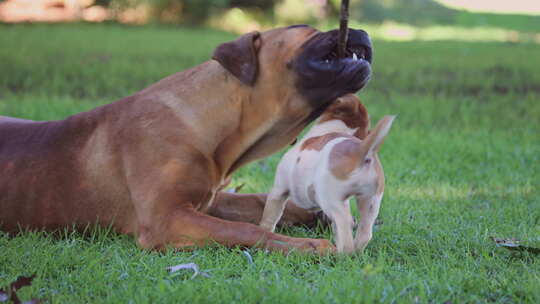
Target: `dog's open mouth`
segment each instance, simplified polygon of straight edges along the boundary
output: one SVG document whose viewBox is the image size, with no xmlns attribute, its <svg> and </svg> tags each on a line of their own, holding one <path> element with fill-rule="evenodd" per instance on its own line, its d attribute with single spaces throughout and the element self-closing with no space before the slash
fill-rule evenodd
<svg viewBox="0 0 540 304">
<path fill-rule="evenodd" d="M 335 30 L 313 36 L 311 40 L 304 45 L 305 51 L 303 55 L 305 60 L 310 61 L 315 65 L 321 65 L 320 69 L 334 69 L 342 70 L 343 66 L 362 66 L 371 64 L 372 60 L 372 48 L 370 39 L 366 32 L 362 30 L 358 30 L 350 29 L 349 33 L 349 37 L 345 51 L 344 58 L 339 58 L 338 53 L 338 31 Z"/>
<path fill-rule="evenodd" d="M 298 71 L 308 77 L 313 81 L 319 83 L 311 83 L 312 87 L 324 85 L 324 83 L 339 83 L 341 87 L 346 87 L 350 86 L 357 90 L 364 86 L 369 79 L 370 71 L 370 65 L 372 61 L 372 48 L 370 39 L 365 31 L 350 29 L 346 50 L 343 58 L 339 58 L 338 53 L 338 31 L 334 30 L 324 33 L 320 33 L 312 37 L 304 46 L 304 51 L 297 62 Z"/>
<path fill-rule="evenodd" d="M 297 86 L 302 93 L 317 109 L 314 115 L 321 111 L 336 98 L 346 94 L 355 93 L 366 85 L 370 78 L 372 57 L 373 51 L 371 41 L 367 33 L 362 30 L 349 29 L 349 37 L 344 58 L 339 58 L 337 53 L 338 43 L 338 30 L 333 30 L 326 32 L 320 32 L 312 36 L 305 42 L 299 55 L 289 64 L 298 74 Z"/>
<path fill-rule="evenodd" d="M 368 61 L 368 62 L 372 59 L 368 57 L 369 51 L 365 47 L 361 46 L 348 46 L 346 49 L 345 58 L 347 58 L 351 59 L 355 61 L 360 60 Z M 326 63 L 330 63 L 339 59 L 338 57 L 337 50 L 337 45 L 331 52 L 322 58 L 322 61 Z"/>
</svg>

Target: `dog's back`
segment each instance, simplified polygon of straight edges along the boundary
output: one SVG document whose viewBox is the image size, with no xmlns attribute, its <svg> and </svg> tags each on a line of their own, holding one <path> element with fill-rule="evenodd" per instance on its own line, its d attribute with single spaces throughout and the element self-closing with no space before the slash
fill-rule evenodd
<svg viewBox="0 0 540 304">
<path fill-rule="evenodd" d="M 80 161 L 83 157 L 79 156 L 95 130 L 95 123 L 92 114 L 82 113 L 70 117 L 64 120 L 52 121 L 34 121 L 8 117 L 0 117 L 0 229 L 7 231 L 17 231 L 19 227 L 28 228 L 40 228 L 53 229 L 74 224 L 79 218 L 70 218 L 68 214 L 84 214 L 86 206 L 82 207 L 91 197 L 95 197 L 96 190 L 93 184 L 89 184 L 84 172 L 85 168 L 81 166 Z"/>
</svg>

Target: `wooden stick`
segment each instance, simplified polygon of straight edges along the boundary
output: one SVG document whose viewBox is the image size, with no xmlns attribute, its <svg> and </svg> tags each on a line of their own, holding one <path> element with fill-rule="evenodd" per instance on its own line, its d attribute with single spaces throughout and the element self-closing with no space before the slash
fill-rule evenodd
<svg viewBox="0 0 540 304">
<path fill-rule="evenodd" d="M 349 8 L 349 0 L 342 0 L 341 4 L 340 21 L 340 27 L 338 41 L 338 58 L 344 58 L 346 55 L 346 49 L 348 37 L 348 30 Z"/>
</svg>

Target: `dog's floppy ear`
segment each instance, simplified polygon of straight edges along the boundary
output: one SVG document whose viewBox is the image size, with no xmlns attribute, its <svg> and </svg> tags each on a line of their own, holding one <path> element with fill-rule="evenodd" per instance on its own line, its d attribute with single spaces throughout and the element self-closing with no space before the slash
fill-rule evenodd
<svg viewBox="0 0 540 304">
<path fill-rule="evenodd" d="M 260 33 L 255 31 L 242 36 L 233 41 L 221 44 L 215 50 L 212 59 L 217 60 L 224 68 L 235 76 L 243 83 L 250 86 L 253 86 L 257 78 L 258 70 L 258 61 L 257 56 L 260 46 Z"/>
</svg>

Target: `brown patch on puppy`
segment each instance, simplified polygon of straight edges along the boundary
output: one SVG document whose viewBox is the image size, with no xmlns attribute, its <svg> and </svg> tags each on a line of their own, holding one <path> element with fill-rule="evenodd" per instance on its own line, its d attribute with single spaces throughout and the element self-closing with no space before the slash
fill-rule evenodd
<svg viewBox="0 0 540 304">
<path fill-rule="evenodd" d="M 341 180 L 347 179 L 350 173 L 357 167 L 360 160 L 363 156 L 365 154 L 360 152 L 362 148 L 361 143 L 358 139 L 354 138 L 355 139 L 346 140 L 339 143 L 335 145 L 330 153 L 330 157 L 329 164 L 331 173 L 337 178 Z"/>
<path fill-rule="evenodd" d="M 303 142 L 301 147 L 300 148 L 301 151 L 306 150 L 314 150 L 319 151 L 330 141 L 337 138 L 344 137 L 348 138 L 352 138 L 352 136 L 345 133 L 334 132 L 323 135 L 312 137 Z"/>
<path fill-rule="evenodd" d="M 352 94 L 349 94 L 339 98 L 327 108 L 327 109 L 321 116 L 318 123 L 321 123 L 332 120 L 342 120 L 348 128 L 359 128 L 355 135 L 361 139 L 366 138 L 369 127 L 369 119 L 367 110 L 358 97 Z"/>
</svg>

